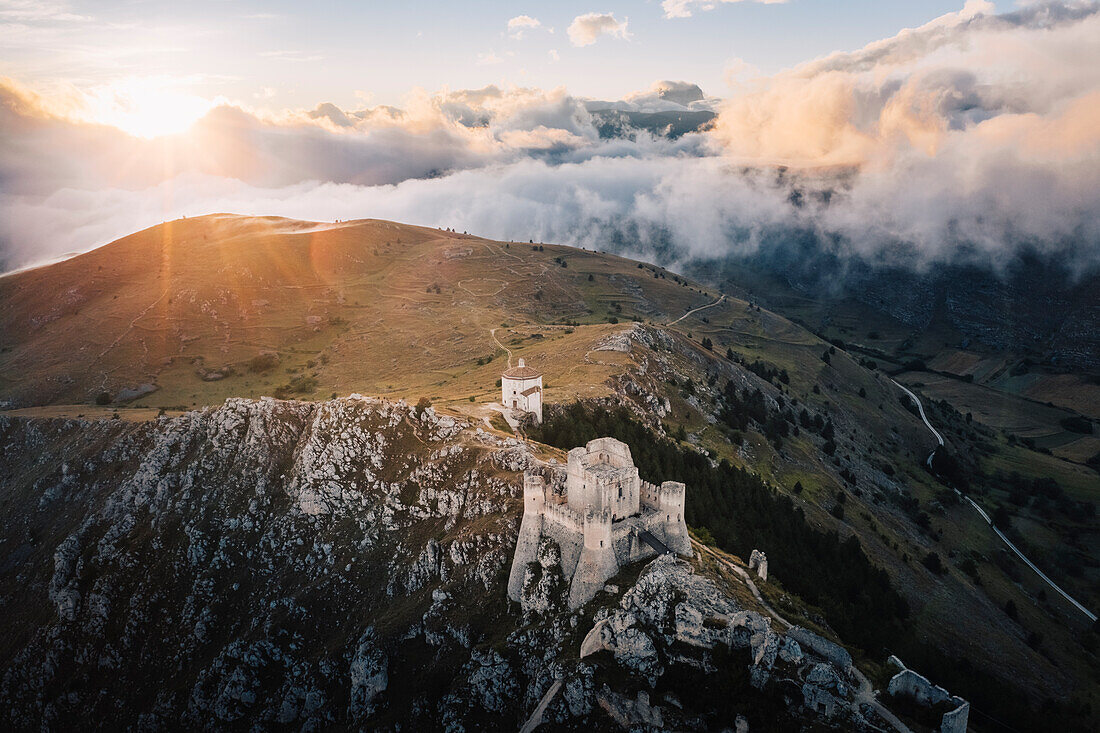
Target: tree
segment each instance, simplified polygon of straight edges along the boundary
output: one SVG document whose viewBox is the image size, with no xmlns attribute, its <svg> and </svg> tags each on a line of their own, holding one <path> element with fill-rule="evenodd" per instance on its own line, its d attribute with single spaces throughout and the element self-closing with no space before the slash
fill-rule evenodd
<svg viewBox="0 0 1100 733">
<path fill-rule="evenodd" d="M 1013 600 L 1009 599 L 1005 604 L 1004 609 L 1007 616 L 1013 620 L 1017 620 L 1018 616 L 1018 612 L 1017 607 Z"/>
<path fill-rule="evenodd" d="M 727 347 L 726 356 L 727 360 L 734 361 L 735 359 L 735 355 L 731 347 Z M 1100 454 L 1096 457 L 1100 458 Z"/>
<path fill-rule="evenodd" d="M 418 417 L 422 416 L 423 412 L 432 406 L 432 403 L 429 398 L 425 397 L 421 397 L 418 401 L 416 407 L 416 413 Z"/>
<path fill-rule="evenodd" d="M 107 392 L 102 392 L 96 395 L 95 402 L 96 404 L 101 406 L 109 404 L 111 400 L 111 395 Z"/>
<path fill-rule="evenodd" d="M 701 342 L 702 346 L 709 351 L 713 349 L 713 343 L 709 337 L 704 337 Z"/>
</svg>

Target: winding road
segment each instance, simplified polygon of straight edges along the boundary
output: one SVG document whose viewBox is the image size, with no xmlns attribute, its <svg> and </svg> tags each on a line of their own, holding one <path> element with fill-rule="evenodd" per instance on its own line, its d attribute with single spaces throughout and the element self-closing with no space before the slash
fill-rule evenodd
<svg viewBox="0 0 1100 733">
<path fill-rule="evenodd" d="M 673 321 L 669 322 L 666 326 L 671 326 L 677 323 L 691 315 L 703 310 L 713 307 L 721 303 L 726 297 L 723 293 L 717 300 L 712 303 L 690 310 L 680 317 Z"/>
<path fill-rule="evenodd" d="M 1030 568 L 1055 591 L 1080 611 L 1093 623 L 1098 617 L 1060 587 L 1044 573 L 1014 545 L 994 523 L 988 513 L 969 497 L 956 489 L 956 493 L 970 504 L 1008 547 Z M 944 446 L 944 441 L 942 436 L 932 425 L 928 419 L 920 399 L 910 390 L 894 380 L 890 380 L 913 399 L 918 408 L 921 419 L 937 440 L 938 446 L 929 455 L 926 461 L 927 465 L 931 468 L 933 456 L 938 448 Z"/>
</svg>

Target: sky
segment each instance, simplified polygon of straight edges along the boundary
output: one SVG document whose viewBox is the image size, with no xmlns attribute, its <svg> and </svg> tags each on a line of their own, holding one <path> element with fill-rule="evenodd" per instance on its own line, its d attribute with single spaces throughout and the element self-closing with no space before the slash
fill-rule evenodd
<svg viewBox="0 0 1100 733">
<path fill-rule="evenodd" d="M 808 234 L 837 255 L 921 269 L 966 257 L 996 264 L 1025 249 L 1046 251 L 1081 272 L 1100 264 L 1100 4 L 1092 0 L 958 0 L 954 2 L 685 0 L 621 3 L 298 3 L 195 0 L 187 3 L 0 0 L 0 272 L 97 246 L 167 219 L 224 211 L 320 220 L 384 218 L 508 239 L 539 239 L 599 248 L 614 239 L 628 254 L 670 262 L 758 253 L 779 237 Z M 708 128 L 675 139 L 643 133 L 607 138 L 592 111 L 609 107 L 632 112 L 707 111 L 716 115 Z"/>
<path fill-rule="evenodd" d="M 617 98 L 661 79 L 690 79 L 710 94 L 724 94 L 726 67 L 748 65 L 768 74 L 835 50 L 855 48 L 958 8 L 958 2 L 931 0 L 790 0 L 786 2 L 700 2 L 672 0 L 667 11 L 660 2 L 417 2 L 198 0 L 183 2 L 0 0 L 0 53 L 4 74 L 35 88 L 53 89 L 71 86 L 87 90 L 153 76 L 162 85 L 209 100 L 220 98 L 267 109 L 310 107 L 326 100 L 345 108 L 363 102 L 398 105 L 410 89 L 477 88 L 488 84 L 567 88 L 580 96 Z M 603 34 L 596 42 L 578 47 L 567 31 L 576 19 L 590 14 L 609 15 L 626 30 L 620 34 Z M 530 19 L 527 23 L 508 25 L 515 18 Z"/>
</svg>

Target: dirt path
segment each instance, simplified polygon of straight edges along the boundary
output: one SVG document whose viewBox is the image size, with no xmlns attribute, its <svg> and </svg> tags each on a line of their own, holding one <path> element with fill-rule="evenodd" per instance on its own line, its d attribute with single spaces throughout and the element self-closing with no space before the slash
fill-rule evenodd
<svg viewBox="0 0 1100 733">
<path fill-rule="evenodd" d="M 727 297 L 723 294 L 714 302 L 691 310 L 675 320 L 665 325 L 667 326 L 671 326 L 677 323 L 691 315 L 703 310 L 716 306 L 722 302 Z"/>
<path fill-rule="evenodd" d="M 748 572 L 736 564 L 720 555 L 712 549 L 692 538 L 692 546 L 699 551 L 707 554 L 714 559 L 725 569 L 739 576 L 745 583 L 756 600 L 779 624 L 782 628 L 787 629 L 791 628 L 792 624 L 780 615 L 762 596 Z"/>
<path fill-rule="evenodd" d="M 559 690 L 562 684 L 561 677 L 554 681 L 521 729 L 519 733 L 532 733 L 543 721 L 543 716 L 550 703 Z"/>
<path fill-rule="evenodd" d="M 783 629 L 790 629 L 793 625 L 783 617 L 769 604 L 763 598 L 748 572 L 743 568 L 718 554 L 717 552 L 693 539 L 692 546 L 714 558 L 722 567 L 736 574 L 744 581 L 756 600 L 777 622 Z M 899 733 L 913 733 L 910 729 L 890 711 L 878 701 L 871 683 L 858 668 L 852 666 L 851 671 L 858 684 L 858 689 L 855 694 L 856 700 L 872 708 Z"/>
<path fill-rule="evenodd" d="M 507 368 L 512 368 L 512 351 L 509 349 L 500 342 L 495 335 L 497 328 L 491 328 L 489 331 L 492 338 L 498 347 L 506 351 L 508 355 L 507 362 Z"/>
<path fill-rule="evenodd" d="M 93 365 L 101 359 L 121 342 L 134 328 L 137 322 L 140 320 L 162 300 L 168 295 L 169 289 L 166 288 L 157 299 L 151 303 L 136 316 L 133 318 L 123 332 L 109 345 L 98 354 L 92 362 Z"/>
</svg>

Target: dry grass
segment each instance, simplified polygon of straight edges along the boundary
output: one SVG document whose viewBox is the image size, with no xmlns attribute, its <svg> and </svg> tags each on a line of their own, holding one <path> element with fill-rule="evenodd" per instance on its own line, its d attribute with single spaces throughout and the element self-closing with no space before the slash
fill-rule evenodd
<svg viewBox="0 0 1100 733">
<path fill-rule="evenodd" d="M 623 355 L 589 354 L 596 340 L 635 317 L 666 320 L 706 301 L 705 295 L 621 258 L 561 246 L 502 243 L 438 230 L 370 220 L 327 226 L 282 219 L 214 215 L 159 225 L 64 262 L 0 279 L 0 397 L 21 405 L 92 403 L 97 395 L 153 383 L 159 390 L 134 402 L 146 406 L 195 406 L 221 402 L 226 396 L 266 396 L 304 376 L 316 379 L 317 387 L 298 394 L 309 399 L 358 392 L 398 397 L 491 402 L 506 356 L 489 337 L 491 327 L 511 350 L 548 373 L 550 400 L 599 395 L 607 378 L 625 365 Z M 249 361 L 263 352 L 277 354 L 277 366 L 261 373 L 249 370 Z"/>
</svg>

